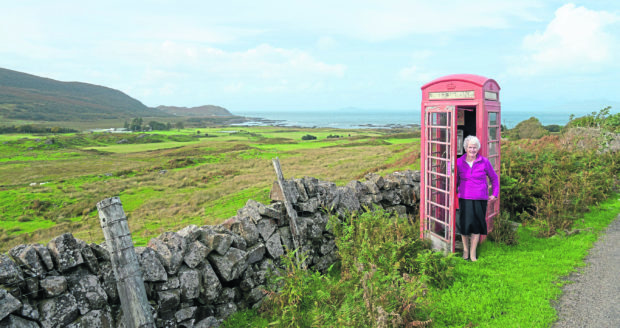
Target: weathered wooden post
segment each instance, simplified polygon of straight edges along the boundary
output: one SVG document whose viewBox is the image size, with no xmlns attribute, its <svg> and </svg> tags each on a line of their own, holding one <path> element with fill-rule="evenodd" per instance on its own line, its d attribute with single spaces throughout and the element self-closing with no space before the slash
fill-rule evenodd
<svg viewBox="0 0 620 328">
<path fill-rule="evenodd" d="M 111 197 L 103 200 L 96 204 L 99 212 L 100 222 L 111 258 L 111 262 L 113 267 L 122 308 L 127 327 L 138 328 L 155 328 L 155 324 L 147 298 L 141 271 L 129 229 L 126 215 L 125 214 L 119 197 Z"/>
<path fill-rule="evenodd" d="M 280 165 L 278 157 L 272 160 L 277 177 L 279 186 L 281 190 L 284 197 L 284 204 L 287 212 L 290 219 L 290 228 L 293 239 L 293 243 L 296 250 L 295 252 L 296 258 L 298 262 L 300 261 L 299 252 L 301 251 L 300 244 L 300 238 L 297 225 L 297 213 L 293 207 L 289 198 L 289 193 L 283 175 Z"/>
</svg>

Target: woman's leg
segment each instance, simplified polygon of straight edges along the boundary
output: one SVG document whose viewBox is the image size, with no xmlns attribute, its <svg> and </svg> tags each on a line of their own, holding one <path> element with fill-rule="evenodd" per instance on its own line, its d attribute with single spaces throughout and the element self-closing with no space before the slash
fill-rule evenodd
<svg viewBox="0 0 620 328">
<path fill-rule="evenodd" d="M 468 259 L 469 257 L 469 247 L 468 243 L 469 237 L 470 236 L 462 235 L 463 249 L 463 259 Z"/>
<path fill-rule="evenodd" d="M 478 261 L 477 260 L 477 258 L 476 251 L 480 236 L 480 234 L 472 234 L 471 237 L 471 242 L 470 251 L 469 255 L 472 262 Z"/>
</svg>

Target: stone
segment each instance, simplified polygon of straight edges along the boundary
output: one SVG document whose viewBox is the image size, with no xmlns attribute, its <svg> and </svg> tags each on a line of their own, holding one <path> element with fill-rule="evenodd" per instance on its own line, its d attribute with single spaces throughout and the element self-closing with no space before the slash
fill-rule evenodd
<svg viewBox="0 0 620 328">
<path fill-rule="evenodd" d="M 360 210 L 360 204 L 358 199 L 352 191 L 348 188 L 344 187 L 337 187 L 340 194 L 340 200 L 338 206 L 343 209 L 350 213 Z"/>
<path fill-rule="evenodd" d="M 43 291 L 46 297 L 53 297 L 63 294 L 67 289 L 67 281 L 66 277 L 62 276 L 49 276 L 40 280 L 40 287 Z"/>
<path fill-rule="evenodd" d="M 412 206 L 412 207 L 417 205 L 417 198 L 415 195 L 414 191 L 413 186 L 407 185 L 402 185 L 398 193 L 401 199 L 402 204 L 408 206 Z"/>
<path fill-rule="evenodd" d="M 114 321 L 109 311 L 101 310 L 93 310 L 82 316 L 71 324 L 66 327 L 68 328 L 116 328 Z"/>
<path fill-rule="evenodd" d="M 238 308 L 233 302 L 221 305 L 220 305 L 216 307 L 216 316 L 221 319 L 225 319 L 236 312 L 237 312 Z"/>
<path fill-rule="evenodd" d="M 325 238 L 321 244 L 319 251 L 321 255 L 325 255 L 330 253 L 335 249 L 336 245 L 334 240 L 333 239 L 329 239 L 329 240 Z"/>
<path fill-rule="evenodd" d="M 84 261 L 79 244 L 72 234 L 66 233 L 51 240 L 47 246 L 55 262 L 57 268 L 61 273 L 66 272 L 70 269 L 84 263 Z"/>
<path fill-rule="evenodd" d="M 380 194 L 381 192 L 379 188 L 374 182 L 370 181 L 364 181 L 363 184 L 368 193 L 373 194 Z"/>
<path fill-rule="evenodd" d="M 178 324 L 179 323 L 192 319 L 193 317 L 194 319 L 197 309 L 197 307 L 193 306 L 194 307 L 188 307 L 181 309 L 175 313 L 175 318 Z"/>
<path fill-rule="evenodd" d="M 98 244 L 92 243 L 89 246 L 93 252 L 99 262 L 110 262 L 111 260 L 109 251 L 103 246 Z"/>
<path fill-rule="evenodd" d="M 219 233 L 214 231 L 210 228 L 206 228 L 202 227 L 205 229 L 201 229 L 201 234 L 199 240 L 209 248 L 218 254 L 223 255 L 227 253 L 233 242 L 232 236 L 223 233 Z"/>
<path fill-rule="evenodd" d="M 27 277 L 24 279 L 25 285 L 25 290 L 28 295 L 33 298 L 37 298 L 38 297 L 39 287 L 39 278 L 35 276 L 36 277 Z"/>
<path fill-rule="evenodd" d="M 146 282 L 159 282 L 168 280 L 168 275 L 166 270 L 163 264 L 162 265 L 163 260 L 159 254 L 153 248 L 147 247 L 136 247 L 135 249 L 142 273 L 143 280 Z"/>
<path fill-rule="evenodd" d="M 19 283 L 23 282 L 24 278 L 23 273 L 19 266 L 8 256 L 5 254 L 0 254 L 0 284 L 7 286 L 8 285 L 15 285 Z"/>
<path fill-rule="evenodd" d="M 389 205 L 396 205 L 401 204 L 401 199 L 397 192 L 394 190 L 385 190 L 382 192 L 383 196 L 383 202 L 388 204 Z"/>
<path fill-rule="evenodd" d="M 362 194 L 367 192 L 365 185 L 363 184 L 359 181 L 355 180 L 348 182 L 345 187 L 351 191 L 356 198 L 359 198 Z"/>
<path fill-rule="evenodd" d="M 78 318 L 80 312 L 75 297 L 70 293 L 65 293 L 56 297 L 42 300 L 39 304 L 40 322 L 43 328 L 49 328 L 64 327 L 68 325 Z"/>
<path fill-rule="evenodd" d="M 164 266 L 169 274 L 175 274 L 178 270 L 183 262 L 184 257 L 187 246 L 187 240 L 182 236 L 174 232 L 165 232 L 156 238 L 150 240 L 147 246 L 153 248 L 161 257 Z"/>
<path fill-rule="evenodd" d="M 295 186 L 299 195 L 298 198 L 298 202 L 304 202 L 308 201 L 309 197 L 307 194 L 305 187 L 305 186 L 302 179 L 293 179 L 293 181 L 295 184 Z"/>
<path fill-rule="evenodd" d="M 184 258 L 184 261 L 187 266 L 191 268 L 195 268 L 206 259 L 211 250 L 207 246 L 196 240 L 189 244 L 188 249 Z"/>
<path fill-rule="evenodd" d="M 247 249 L 247 243 L 245 239 L 239 235 L 235 233 L 229 231 L 225 231 L 225 233 L 231 236 L 233 241 L 230 246 L 244 251 Z"/>
<path fill-rule="evenodd" d="M 201 273 L 201 278 L 200 291 L 199 296 L 200 300 L 203 304 L 210 303 L 216 300 L 222 288 L 221 282 L 214 271 L 209 262 L 205 262 L 202 268 Z"/>
<path fill-rule="evenodd" d="M 223 280 L 227 282 L 238 278 L 247 267 L 247 253 L 241 250 L 231 247 L 225 255 L 221 255 L 214 253 L 210 254 L 208 258 L 214 269 Z"/>
<path fill-rule="evenodd" d="M 313 177 L 310 177 L 306 176 L 302 178 L 302 181 L 305 187 L 306 192 L 309 198 L 316 196 L 318 192 L 317 187 L 319 180 Z"/>
<path fill-rule="evenodd" d="M 276 259 L 277 259 L 284 254 L 284 250 L 281 243 L 280 236 L 278 232 L 276 232 L 272 234 L 272 235 L 266 242 L 265 246 L 267 251 L 267 253 L 271 258 Z"/>
<path fill-rule="evenodd" d="M 249 247 L 250 247 L 257 243 L 259 238 L 259 233 L 258 229 L 256 225 L 253 221 L 246 217 L 236 217 L 230 226 L 230 230 L 235 233 L 243 237 Z"/>
<path fill-rule="evenodd" d="M 79 241 L 81 245 L 81 251 L 84 262 L 90 271 L 90 272 L 94 274 L 98 274 L 99 270 L 99 266 L 97 258 L 95 254 L 91 248 L 85 242 L 81 241 Z"/>
<path fill-rule="evenodd" d="M 164 291 L 178 289 L 180 288 L 180 281 L 178 276 L 172 276 L 166 281 L 162 283 L 156 284 L 156 287 L 157 291 Z"/>
<path fill-rule="evenodd" d="M 99 310 L 105 308 L 107 305 L 108 300 L 107 295 L 99 283 L 97 276 L 91 275 L 78 275 L 70 276 L 68 280 L 69 284 L 69 290 L 76 300 L 78 309 L 83 316 L 91 310 Z"/>
<path fill-rule="evenodd" d="M 413 171 L 409 170 L 405 172 L 407 173 L 405 174 L 409 174 L 411 177 L 412 181 L 420 183 L 420 171 Z"/>
<path fill-rule="evenodd" d="M 159 291 L 157 294 L 157 303 L 158 313 L 162 319 L 169 319 L 173 317 L 180 302 L 180 297 L 181 291 L 178 289 L 173 290 Z"/>
<path fill-rule="evenodd" d="M 242 291 L 247 292 L 254 288 L 255 284 L 254 280 L 255 278 L 255 274 L 253 268 L 252 270 L 252 266 L 248 266 L 241 278 L 241 279 L 239 283 L 239 287 Z"/>
<path fill-rule="evenodd" d="M 179 271 L 178 276 L 180 285 L 181 293 L 181 300 L 183 301 L 192 300 L 198 298 L 200 290 L 200 273 L 198 270 L 185 267 L 182 267 Z"/>
<path fill-rule="evenodd" d="M 328 210 L 332 210 L 336 208 L 340 200 L 340 195 L 336 186 L 335 183 L 322 181 L 319 181 L 317 185 L 317 190 L 318 198 L 322 207 L 324 207 Z"/>
<path fill-rule="evenodd" d="M 263 219 L 258 222 L 256 226 L 258 231 L 260 235 L 264 241 L 268 240 L 274 232 L 276 230 L 277 226 L 274 220 L 270 219 Z"/>
<path fill-rule="evenodd" d="M 265 245 L 263 243 L 259 243 L 247 249 L 247 260 L 248 264 L 252 264 L 257 262 L 263 259 L 264 255 L 265 255 L 266 249 Z"/>
<path fill-rule="evenodd" d="M 20 312 L 20 316 L 29 319 L 35 320 L 39 320 L 40 316 L 38 309 L 28 302 L 24 301 Z"/>
<path fill-rule="evenodd" d="M 303 202 L 298 202 L 295 206 L 298 212 L 314 212 L 318 209 L 320 205 L 319 201 L 317 197 L 313 197 Z"/>
<path fill-rule="evenodd" d="M 407 216 L 407 210 L 406 206 L 402 205 L 396 205 L 394 206 L 389 206 L 385 208 L 386 211 L 394 214 L 401 218 L 406 218 Z"/>
<path fill-rule="evenodd" d="M 194 328 L 195 326 L 195 322 L 196 320 L 192 318 L 193 319 L 191 319 L 178 323 L 177 327 L 180 328 Z"/>
<path fill-rule="evenodd" d="M 39 324 L 34 321 L 31 321 L 21 317 L 14 315 L 10 315 L 4 320 L 0 321 L 0 328 L 39 328 Z"/>
<path fill-rule="evenodd" d="M 16 298 L 5 290 L 0 288 L 0 321 L 11 314 L 17 311 L 22 307 L 22 303 Z"/>
<path fill-rule="evenodd" d="M 261 285 L 252 289 L 246 296 L 246 301 L 250 304 L 254 304 L 262 300 L 266 295 L 266 290 L 265 286 Z"/>
<path fill-rule="evenodd" d="M 197 240 L 199 238 L 200 234 L 200 230 L 198 226 L 194 225 L 189 225 L 178 231 L 177 234 L 186 239 L 187 243 L 190 244 Z"/>
<path fill-rule="evenodd" d="M 108 297 L 108 301 L 112 304 L 119 304 L 119 295 L 116 283 L 116 281 L 111 262 L 100 262 L 100 270 L 99 274 L 102 281 L 101 285 L 105 292 Z"/>
<path fill-rule="evenodd" d="M 383 189 L 385 184 L 385 180 L 379 175 L 375 173 L 370 173 L 365 176 L 366 181 L 368 181 L 374 183 L 379 189 Z"/>
<path fill-rule="evenodd" d="M 47 270 L 50 271 L 54 269 L 54 266 L 51 254 L 49 250 L 46 246 L 39 244 L 34 244 L 31 246 L 35 249 L 39 256 L 39 258 L 44 265 Z"/>
<path fill-rule="evenodd" d="M 221 291 L 216 301 L 216 304 L 225 304 L 234 302 L 236 293 L 234 288 L 226 287 L 221 290 Z"/>
<path fill-rule="evenodd" d="M 292 250 L 294 249 L 294 245 L 289 226 L 283 226 L 285 227 L 281 227 L 278 229 L 283 247 L 287 250 Z"/>
<path fill-rule="evenodd" d="M 278 270 L 272 259 L 265 259 L 254 267 L 255 277 L 255 283 L 258 285 L 266 283 L 266 279 L 269 274 L 277 274 Z"/>
<path fill-rule="evenodd" d="M 262 219 L 259 211 L 260 203 L 257 202 L 251 199 L 249 199 L 246 203 L 246 205 L 242 208 L 237 211 L 237 216 L 241 218 L 247 218 L 251 220 L 255 223 Z"/>
<path fill-rule="evenodd" d="M 194 328 L 216 328 L 220 326 L 222 321 L 212 316 L 210 316 L 200 321 L 195 324 Z"/>
</svg>

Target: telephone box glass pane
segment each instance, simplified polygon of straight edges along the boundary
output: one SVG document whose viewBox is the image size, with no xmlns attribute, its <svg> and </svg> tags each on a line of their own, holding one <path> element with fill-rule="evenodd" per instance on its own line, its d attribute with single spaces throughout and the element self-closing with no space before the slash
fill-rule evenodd
<svg viewBox="0 0 620 328">
<path fill-rule="evenodd" d="M 497 142 L 490 142 L 489 144 L 488 142 L 489 156 L 493 156 L 498 154 L 497 151 Z"/>
<path fill-rule="evenodd" d="M 495 112 L 489 112 L 489 125 L 498 125 L 497 120 L 497 113 Z"/>
<path fill-rule="evenodd" d="M 448 124 L 447 113 L 431 113 L 430 125 L 439 126 L 448 126 Z"/>
<path fill-rule="evenodd" d="M 489 138 L 489 140 L 497 140 L 497 134 L 498 128 L 496 127 L 492 127 L 488 128 L 489 132 L 488 136 Z"/>
<path fill-rule="evenodd" d="M 450 138 L 450 134 L 448 129 L 444 128 L 431 128 L 430 139 L 430 140 L 435 141 L 445 142 L 449 142 Z"/>
</svg>

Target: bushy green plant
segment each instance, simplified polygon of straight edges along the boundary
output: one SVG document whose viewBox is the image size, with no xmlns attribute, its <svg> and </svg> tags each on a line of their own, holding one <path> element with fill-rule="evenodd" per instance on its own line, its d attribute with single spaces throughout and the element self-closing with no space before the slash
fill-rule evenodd
<svg viewBox="0 0 620 328">
<path fill-rule="evenodd" d="M 587 206 L 595 204 L 605 199 L 613 189 L 616 182 L 613 177 L 617 177 L 620 170 L 617 154 L 609 152 L 601 154 L 594 149 L 571 149 L 562 146 L 557 135 L 536 140 L 521 140 L 517 142 L 506 142 L 502 144 L 501 193 L 502 209 L 518 221 L 534 223 L 541 228 L 541 235 L 548 236 L 554 235 L 558 231 L 568 229 L 579 214 L 587 210 Z"/>
<path fill-rule="evenodd" d="M 418 239 L 419 230 L 405 219 L 398 218 L 382 210 L 376 210 L 360 214 L 352 214 L 341 220 L 335 217 L 329 218 L 341 259 L 338 266 L 340 273 L 331 268 L 326 275 L 304 269 L 298 265 L 294 256 L 290 255 L 284 259 L 286 269 L 275 281 L 275 286 L 280 286 L 277 293 L 274 288 L 262 309 L 265 315 L 272 317 L 270 325 L 281 327 L 308 327 L 312 326 L 347 327 L 425 327 L 431 322 L 417 309 L 423 302 L 421 298 L 426 289 L 425 281 L 431 283 L 444 280 L 434 270 L 446 269 L 449 276 L 452 272 L 452 262 L 439 259 L 444 257 L 439 253 L 424 252 L 426 244 Z M 430 275 L 422 278 L 410 273 L 421 271 Z M 405 255 L 420 261 L 405 261 Z"/>
</svg>

